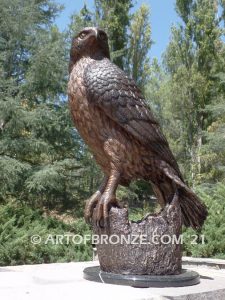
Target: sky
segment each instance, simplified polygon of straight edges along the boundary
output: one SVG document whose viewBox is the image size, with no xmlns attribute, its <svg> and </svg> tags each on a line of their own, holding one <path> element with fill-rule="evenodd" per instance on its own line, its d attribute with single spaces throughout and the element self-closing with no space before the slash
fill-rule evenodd
<svg viewBox="0 0 225 300">
<path fill-rule="evenodd" d="M 175 0 L 151 0 L 139 1 L 137 0 L 133 10 L 135 10 L 143 3 L 149 4 L 151 13 L 150 20 L 152 31 L 152 39 L 154 42 L 150 51 L 150 57 L 153 58 L 155 57 L 161 60 L 161 56 L 169 42 L 171 25 L 178 23 L 179 19 L 175 11 Z M 94 6 L 94 0 L 57 0 L 56 2 L 64 5 L 64 9 L 62 13 L 57 17 L 56 22 L 58 26 L 62 31 L 66 29 L 70 21 L 70 17 L 74 12 L 78 12 L 83 6 L 85 2 L 90 10 L 92 10 Z"/>
</svg>

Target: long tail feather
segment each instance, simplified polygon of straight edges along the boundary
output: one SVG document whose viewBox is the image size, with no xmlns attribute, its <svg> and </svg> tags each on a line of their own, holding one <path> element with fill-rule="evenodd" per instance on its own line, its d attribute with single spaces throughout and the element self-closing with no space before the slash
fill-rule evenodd
<svg viewBox="0 0 225 300">
<path fill-rule="evenodd" d="M 179 192 L 179 196 L 182 214 L 184 226 L 191 227 L 194 229 L 200 229 L 202 226 L 207 216 L 207 209 L 206 207 L 197 196 L 198 195 L 194 194 L 189 188 L 187 189 L 180 189 Z"/>
<path fill-rule="evenodd" d="M 169 179 L 168 185 L 169 184 L 175 193 L 174 186 L 175 185 L 178 192 L 179 199 L 182 213 L 183 221 L 184 225 L 188 227 L 192 227 L 194 229 L 200 229 L 202 226 L 207 217 L 207 209 L 205 205 L 201 201 L 197 195 L 184 183 L 182 179 L 181 179 L 176 175 L 171 172 L 167 169 L 166 168 L 165 173 Z M 164 203 L 168 202 L 168 199 L 165 199 Z M 161 189 L 161 194 L 162 196 L 163 192 Z M 161 185 L 160 185 L 159 189 L 163 186 Z"/>
</svg>

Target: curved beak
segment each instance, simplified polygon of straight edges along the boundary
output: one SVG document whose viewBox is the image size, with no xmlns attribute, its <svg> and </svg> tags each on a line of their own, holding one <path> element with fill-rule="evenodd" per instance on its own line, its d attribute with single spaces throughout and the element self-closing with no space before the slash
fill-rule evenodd
<svg viewBox="0 0 225 300">
<path fill-rule="evenodd" d="M 96 28 L 94 28 L 95 36 L 97 40 L 98 38 L 98 29 Z"/>
<path fill-rule="evenodd" d="M 98 38 L 98 33 L 99 35 L 98 30 L 97 28 L 93 28 L 93 29 L 90 35 L 88 36 L 94 37 L 97 41 Z"/>
</svg>

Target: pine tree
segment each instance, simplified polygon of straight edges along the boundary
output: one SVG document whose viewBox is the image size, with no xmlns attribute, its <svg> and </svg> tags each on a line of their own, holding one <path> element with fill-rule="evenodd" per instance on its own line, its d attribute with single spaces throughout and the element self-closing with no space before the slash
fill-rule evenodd
<svg viewBox="0 0 225 300">
<path fill-rule="evenodd" d="M 0 180 L 1 190 L 0 195 L 1 199 L 6 200 L 12 197 L 18 200 L 26 200 L 38 205 L 64 203 L 74 200 L 74 196 L 77 190 L 81 169 L 79 165 L 80 153 L 79 139 L 72 126 L 65 98 L 68 54 L 65 44 L 65 38 L 52 23 L 60 8 L 52 1 L 47 0 L 39 1 L 23 1 L 23 7 L 20 0 L 0 1 L 0 68 L 1 72 L 0 83 L 0 118 L 1 122 L 0 141 Z"/>
</svg>

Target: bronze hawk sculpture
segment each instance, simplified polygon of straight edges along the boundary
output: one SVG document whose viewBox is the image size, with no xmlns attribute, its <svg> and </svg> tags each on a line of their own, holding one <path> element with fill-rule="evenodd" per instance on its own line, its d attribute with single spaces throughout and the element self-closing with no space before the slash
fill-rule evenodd
<svg viewBox="0 0 225 300">
<path fill-rule="evenodd" d="M 104 179 L 98 190 L 87 202 L 85 210 L 85 217 L 86 221 L 96 222 L 98 226 L 104 227 L 108 226 L 109 211 L 111 206 L 117 206 L 116 191 L 118 185 L 128 185 L 134 179 L 144 179 L 151 183 L 159 203 L 163 207 L 172 200 L 175 193 L 178 195 L 184 224 L 196 229 L 201 227 L 207 215 L 207 210 L 196 195 L 185 183 L 177 163 L 161 130 L 159 124 L 148 107 L 141 92 L 132 79 L 127 76 L 125 72 L 110 61 L 110 57 L 107 34 L 101 29 L 90 27 L 82 30 L 72 41 L 69 70 L 70 74 L 68 86 L 69 104 L 74 123 L 81 136 L 92 152 L 96 161 L 104 173 Z M 95 207 L 97 211 L 95 219 L 93 221 L 93 211 Z"/>
</svg>

